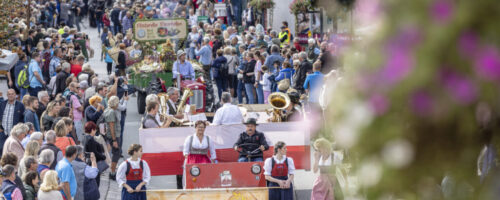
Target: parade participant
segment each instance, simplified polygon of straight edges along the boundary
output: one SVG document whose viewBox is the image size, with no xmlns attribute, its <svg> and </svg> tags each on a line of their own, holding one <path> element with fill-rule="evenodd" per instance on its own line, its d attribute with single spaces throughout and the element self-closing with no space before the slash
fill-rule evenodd
<svg viewBox="0 0 500 200">
<path fill-rule="evenodd" d="M 223 92 L 221 96 L 221 101 L 223 105 L 222 107 L 217 110 L 213 119 L 213 124 L 216 125 L 239 124 L 243 123 L 243 116 L 238 106 L 232 104 L 232 100 L 231 95 L 229 92 Z"/>
<path fill-rule="evenodd" d="M 172 121 L 172 116 L 168 116 L 166 120 L 166 122 L 161 125 L 160 124 L 159 120 L 158 122 L 155 116 L 157 115 L 159 109 L 159 105 L 157 102 L 153 101 L 148 104 L 146 109 L 148 113 L 145 115 L 142 121 L 142 124 L 143 128 L 168 128 L 170 125 Z"/>
<path fill-rule="evenodd" d="M 182 79 L 190 79 L 194 81 L 195 79 L 195 73 L 193 68 L 190 62 L 188 61 L 186 61 L 186 54 L 183 50 L 179 50 L 178 52 L 177 50 L 177 56 L 178 60 L 175 62 L 174 62 L 172 70 L 173 74 L 173 79 L 176 79 L 180 74 Z"/>
<path fill-rule="evenodd" d="M 311 200 L 333 200 L 335 195 L 336 195 L 337 191 L 334 191 L 334 186 L 336 182 L 335 177 L 332 177 L 333 172 L 329 169 L 336 169 L 331 167 L 333 164 L 333 159 L 332 144 L 327 139 L 321 138 L 315 141 L 313 146 L 315 150 L 314 155 L 313 172 L 315 173 L 320 172 L 320 175 L 316 179 L 314 183 L 311 195 Z"/>
<path fill-rule="evenodd" d="M 300 100 L 300 96 L 298 92 L 294 91 L 292 91 L 287 93 L 290 99 L 290 105 L 285 110 L 285 114 L 282 118 L 283 123 L 284 122 L 297 121 L 302 121 L 303 117 L 304 118 L 303 114 L 304 114 Z"/>
<path fill-rule="evenodd" d="M 274 152 L 274 156 L 266 159 L 264 165 L 264 174 L 267 181 L 267 187 L 281 187 L 277 188 L 269 189 L 269 199 L 293 199 L 293 184 L 295 168 L 294 162 L 292 158 L 286 157 L 287 150 L 285 142 L 280 141 L 275 144 Z"/>
<path fill-rule="evenodd" d="M 138 144 L 132 144 L 128 150 L 128 155 L 132 157 L 121 163 L 118 169 L 117 176 L 116 180 L 119 186 L 122 187 L 121 198 L 123 200 L 147 200 L 145 189 L 146 191 L 146 186 L 149 182 L 151 177 L 150 169 L 147 162 L 141 159 L 142 153 L 142 146 Z"/>
<path fill-rule="evenodd" d="M 171 87 L 169 89 L 168 87 L 167 93 L 169 98 L 167 102 L 167 109 L 166 113 L 170 116 L 173 116 L 178 119 L 183 119 L 184 115 L 182 114 L 176 114 L 177 112 L 177 108 L 176 104 L 179 99 L 179 91 L 177 88 Z"/>
<path fill-rule="evenodd" d="M 242 151 L 240 152 L 238 162 L 248 162 L 263 161 L 263 152 L 269 149 L 265 136 L 263 133 L 256 131 L 257 121 L 255 118 L 250 118 L 244 123 L 246 126 L 246 132 L 241 133 L 237 141 L 234 146 L 236 152 L 241 147 Z M 255 152 L 250 154 L 249 156 L 248 152 L 253 152 L 251 151 Z"/>
<path fill-rule="evenodd" d="M 185 164 L 206 163 L 214 163 L 216 158 L 215 145 L 209 136 L 205 136 L 204 133 L 207 125 L 207 121 L 200 121 L 195 121 L 195 127 L 196 131 L 194 135 L 188 136 L 185 140 L 183 148 L 183 154 L 185 158 Z M 210 151 L 210 158 L 208 155 Z"/>
</svg>

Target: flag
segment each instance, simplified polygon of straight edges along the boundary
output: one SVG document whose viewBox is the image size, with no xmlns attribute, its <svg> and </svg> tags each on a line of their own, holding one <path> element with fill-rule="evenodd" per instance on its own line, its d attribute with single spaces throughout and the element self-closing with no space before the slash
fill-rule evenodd
<svg viewBox="0 0 500 200">
<path fill-rule="evenodd" d="M 171 128 L 140 129 L 139 132 L 140 143 L 143 148 L 143 154 L 142 158 L 148 162 L 153 176 L 158 175 L 171 175 L 182 174 L 184 159 L 182 151 L 185 139 L 196 132 L 194 127 L 174 127 Z M 287 146 L 287 156 L 293 158 L 296 169 L 310 169 L 310 135 L 307 127 L 304 122 L 288 122 L 284 123 L 271 123 L 259 124 L 256 131 L 263 132 L 265 136 L 270 149 L 264 152 L 264 159 L 272 156 L 274 151 L 273 147 L 276 142 L 281 141 L 285 142 Z M 218 162 L 236 162 L 239 156 L 238 152 L 234 150 L 234 145 L 238 139 L 240 134 L 245 131 L 245 127 L 242 123 L 235 125 L 229 125 L 209 126 L 205 129 L 205 133 L 215 145 L 217 158 Z"/>
</svg>

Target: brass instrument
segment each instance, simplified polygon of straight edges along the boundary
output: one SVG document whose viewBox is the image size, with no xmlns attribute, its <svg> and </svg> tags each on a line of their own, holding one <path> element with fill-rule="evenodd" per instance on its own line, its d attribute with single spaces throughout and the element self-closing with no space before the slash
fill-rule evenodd
<svg viewBox="0 0 500 200">
<path fill-rule="evenodd" d="M 287 94 L 280 92 L 274 92 L 269 95 L 268 100 L 268 101 L 273 108 L 273 109 L 268 111 L 268 115 L 271 111 L 272 112 L 272 116 L 270 119 L 271 122 L 282 122 L 282 120 L 284 116 L 283 110 L 284 110 L 290 106 L 291 101 Z"/>
<path fill-rule="evenodd" d="M 177 110 L 177 114 L 182 114 L 184 111 L 186 102 L 188 98 L 194 95 L 192 91 L 190 90 L 192 89 L 186 88 L 185 88 L 180 102 Z"/>
<path fill-rule="evenodd" d="M 167 102 L 169 98 L 168 94 L 164 93 L 160 93 L 156 95 L 158 96 L 160 102 L 161 110 L 161 111 L 160 115 L 163 119 L 164 124 L 167 120 L 169 116 L 167 112 L 167 108 L 168 108 Z M 174 117 L 172 117 L 172 122 L 178 125 L 180 125 L 182 124 L 182 120 Z"/>
</svg>

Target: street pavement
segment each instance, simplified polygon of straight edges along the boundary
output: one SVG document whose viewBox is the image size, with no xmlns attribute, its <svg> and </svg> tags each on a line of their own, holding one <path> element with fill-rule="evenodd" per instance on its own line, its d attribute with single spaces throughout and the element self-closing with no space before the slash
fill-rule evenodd
<svg viewBox="0 0 500 200">
<path fill-rule="evenodd" d="M 122 149 L 124 149 L 124 158 L 127 158 L 126 151 L 131 144 L 135 143 L 139 143 L 138 133 L 141 117 L 138 113 L 137 108 L 137 99 L 132 94 L 127 106 L 127 115 L 126 119 L 123 143 Z M 94 49 L 95 53 L 94 58 L 89 59 L 89 62 L 92 68 L 101 80 L 104 80 L 108 78 L 106 71 L 106 64 L 100 61 L 101 47 L 101 43 L 99 35 L 96 28 L 90 28 L 85 20 L 84 24 L 88 27 L 81 30 L 87 34 L 88 34 L 91 41 L 90 46 Z M 310 199 L 310 194 L 313 183 L 317 175 L 309 171 L 301 170 L 297 170 L 295 177 L 295 186 L 297 198 L 295 199 Z M 109 180 L 109 173 L 102 173 L 100 188 L 101 199 L 108 200 L 119 200 L 121 196 L 121 191 L 115 180 Z M 153 176 L 147 189 L 176 189 L 176 176 Z M 7 83 L 6 79 L 2 78 L 0 81 L 0 91 L 4 91 L 4 97 L 6 99 Z"/>
</svg>

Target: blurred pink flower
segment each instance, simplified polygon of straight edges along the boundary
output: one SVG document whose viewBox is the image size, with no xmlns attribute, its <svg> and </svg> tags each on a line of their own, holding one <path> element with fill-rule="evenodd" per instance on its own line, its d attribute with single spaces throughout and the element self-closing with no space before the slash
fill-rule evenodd
<svg viewBox="0 0 500 200">
<path fill-rule="evenodd" d="M 431 16 L 439 23 L 444 23 L 448 22 L 451 18 L 453 14 L 454 7 L 453 3 L 449 0 L 438 0 L 432 4 L 431 7 Z"/>
<path fill-rule="evenodd" d="M 486 79 L 491 80 L 500 80 L 500 55 L 497 49 L 493 47 L 489 47 L 484 49 L 477 55 L 475 62 L 475 69 L 477 74 Z"/>
<path fill-rule="evenodd" d="M 417 115 L 422 115 L 420 116 L 427 115 L 431 113 L 432 113 L 433 106 L 433 102 L 431 96 L 426 92 L 421 90 L 414 93 L 411 98 L 411 106 L 413 110 Z"/>
<path fill-rule="evenodd" d="M 417 29 L 413 27 L 408 27 L 400 31 L 400 33 L 390 40 L 387 46 L 386 53 L 387 60 L 385 65 L 381 72 L 380 76 L 380 80 L 388 85 L 392 85 L 400 81 L 406 77 L 412 70 L 414 66 L 414 62 L 412 52 L 413 49 L 420 40 L 421 36 Z"/>
<path fill-rule="evenodd" d="M 479 41 L 478 37 L 475 33 L 468 31 L 467 31 L 460 36 L 459 41 L 459 50 L 463 57 L 473 57 L 476 53 L 479 47 Z"/>
<path fill-rule="evenodd" d="M 371 96 L 369 100 L 371 107 L 373 111 L 376 115 L 383 115 L 387 110 L 389 106 L 389 102 L 387 98 L 384 96 L 380 94 L 375 94 Z"/>
<path fill-rule="evenodd" d="M 475 100 L 477 96 L 477 90 L 473 82 L 465 77 L 462 76 L 450 70 L 445 70 L 441 72 L 441 80 L 444 86 L 448 91 L 453 98 L 459 103 L 464 104 L 468 104 Z"/>
</svg>

